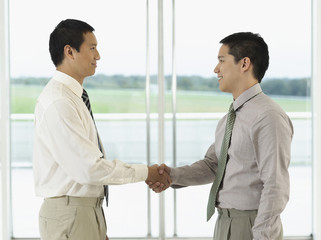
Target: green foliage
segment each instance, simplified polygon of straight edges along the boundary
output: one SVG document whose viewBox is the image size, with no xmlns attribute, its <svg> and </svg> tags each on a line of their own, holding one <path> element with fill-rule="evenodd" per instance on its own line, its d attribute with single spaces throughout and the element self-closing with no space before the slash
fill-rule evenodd
<svg viewBox="0 0 321 240">
<path fill-rule="evenodd" d="M 261 86 L 263 91 L 268 95 L 274 95 L 295 96 L 310 96 L 309 85 L 309 79 L 307 78 L 304 78 L 300 79 L 273 79 L 262 81 Z"/>
<path fill-rule="evenodd" d="M 138 75 L 129 76 L 119 75 L 112 75 L 108 76 L 103 74 L 98 74 L 86 79 L 84 83 L 84 88 L 103 89 L 135 89 L 140 90 L 145 89 L 146 77 Z M 266 94 L 271 95 L 296 96 L 310 96 L 309 85 L 310 79 L 306 78 L 296 79 L 288 79 L 264 79 L 261 84 L 263 90 Z M 177 76 L 177 90 L 194 91 L 220 92 L 218 80 L 215 77 L 207 78 L 199 76 Z M 24 78 L 14 78 L 11 80 L 13 84 L 16 84 L 44 86 L 48 82 L 49 78 L 40 78 L 26 77 Z M 171 89 L 171 83 L 172 79 L 171 76 L 165 76 L 165 85 L 167 90 Z M 150 76 L 151 85 L 157 85 L 157 76 L 155 75 Z"/>
<path fill-rule="evenodd" d="M 177 89 L 179 90 L 183 90 L 190 91 L 188 90 L 197 91 L 202 91 L 219 92 L 219 88 L 218 79 L 214 77 L 209 78 L 205 78 L 200 76 L 177 76 Z M 171 78 L 167 77 L 167 81 L 169 82 L 167 85 L 169 88 L 171 85 Z"/>
<path fill-rule="evenodd" d="M 23 77 L 19 78 L 11 78 L 11 83 L 14 84 L 31 85 L 45 86 L 48 82 L 50 79 L 51 78 L 39 77 Z"/>
<path fill-rule="evenodd" d="M 144 113 L 146 110 L 145 97 L 146 99 L 145 91 L 137 89 L 122 89 L 114 90 L 103 88 L 97 89 L 88 89 L 88 93 L 90 97 L 93 111 L 95 113 Z M 177 112 L 181 113 L 226 112 L 232 99 L 231 94 L 222 94 L 205 92 L 199 91 L 195 92 L 191 91 L 183 91 L 179 90 L 177 93 Z M 11 113 L 33 113 L 37 99 L 44 86 L 24 85 L 17 85 L 13 84 L 11 88 Z M 286 97 L 273 98 L 286 112 L 300 112 L 309 111 L 310 107 L 310 102 L 308 98 Z M 165 95 L 165 112 L 171 112 L 172 110 L 171 94 L 168 90 Z M 153 91 L 151 93 L 151 112 L 157 112 L 157 92 Z"/>
<path fill-rule="evenodd" d="M 129 76 L 119 75 L 107 76 L 102 74 L 98 74 L 85 80 L 84 87 L 87 88 L 90 95 L 94 113 L 145 113 L 145 88 L 146 80 L 144 76 Z M 218 82 L 216 78 L 206 78 L 199 76 L 177 76 L 177 112 L 225 112 L 231 99 L 230 95 L 220 93 Z M 280 98 L 274 97 L 274 100 L 280 104 L 285 110 L 290 112 L 301 111 L 306 111 L 310 108 L 308 98 L 301 98 L 309 95 L 309 79 L 303 78 L 301 79 L 264 79 L 261 84 L 263 91 L 270 96 L 281 96 Z M 36 78 L 28 77 L 26 78 L 15 78 L 11 79 L 12 85 L 11 98 L 11 109 L 13 113 L 33 113 L 36 100 L 49 78 Z M 157 112 L 157 76 L 153 75 L 150 79 L 152 88 L 151 91 L 151 112 Z M 171 85 L 171 76 L 165 76 L 165 86 L 168 91 L 165 96 L 165 106 L 166 112 L 171 112 L 171 97 L 170 93 Z M 290 98 L 282 98 L 282 96 L 292 96 Z"/>
<path fill-rule="evenodd" d="M 121 89 L 125 88 L 132 89 L 130 88 L 139 89 L 144 89 L 145 87 L 145 81 L 146 81 L 144 76 L 131 76 L 117 75 L 113 75 L 109 76 L 101 74 L 97 74 L 97 75 L 87 78 L 84 83 L 84 87 L 87 88 L 98 88 L 117 89 Z"/>
</svg>

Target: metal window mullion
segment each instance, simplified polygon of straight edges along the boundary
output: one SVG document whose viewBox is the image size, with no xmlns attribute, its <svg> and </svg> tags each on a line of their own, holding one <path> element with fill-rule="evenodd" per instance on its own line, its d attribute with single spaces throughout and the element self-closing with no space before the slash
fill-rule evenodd
<svg viewBox="0 0 321 240">
<path fill-rule="evenodd" d="M 1 116 L 0 117 L 0 130 L 1 144 L 0 148 L 1 160 L 1 209 L 2 213 L 1 215 L 2 229 L 1 239 L 7 240 L 11 239 L 11 206 L 10 173 L 11 175 L 10 166 L 10 93 L 9 62 L 9 4 L 8 0 L 0 1 L 0 62 L 0 105 L 1 103 L 0 112 Z"/>
<path fill-rule="evenodd" d="M 145 88 L 146 100 L 146 134 L 147 142 L 146 146 L 147 156 L 147 166 L 151 165 L 150 142 L 150 55 L 149 34 L 149 0 L 146 0 L 146 84 Z M 147 190 L 147 236 L 150 237 L 151 235 L 151 194 L 150 190 Z"/>
<path fill-rule="evenodd" d="M 321 190 L 320 186 L 321 178 L 321 152 L 320 148 L 321 140 L 321 97 L 320 93 L 321 87 L 321 71 L 320 67 L 321 63 L 321 3 L 317 0 L 313 0 L 312 3 L 312 57 L 312 87 L 313 119 L 313 202 L 314 200 L 313 209 L 313 239 L 317 240 L 321 240 Z"/>
<path fill-rule="evenodd" d="M 172 112 L 173 116 L 172 120 L 173 134 L 173 167 L 177 167 L 177 153 L 176 148 L 177 144 L 176 143 L 176 114 L 177 98 L 176 94 L 177 90 L 176 66 L 175 43 L 175 30 L 176 32 L 175 26 L 176 28 L 175 21 L 175 0 L 172 0 Z M 177 235 L 177 200 L 176 191 L 174 188 L 173 195 L 174 201 L 173 205 L 174 217 L 174 223 L 173 236 L 176 237 Z"/>
<path fill-rule="evenodd" d="M 163 27 L 163 0 L 158 0 L 158 163 L 160 164 L 164 163 L 165 148 L 164 147 L 164 101 L 165 103 L 164 96 L 164 50 Z M 165 239 L 165 198 L 164 193 L 160 193 L 159 196 L 159 239 Z"/>
</svg>

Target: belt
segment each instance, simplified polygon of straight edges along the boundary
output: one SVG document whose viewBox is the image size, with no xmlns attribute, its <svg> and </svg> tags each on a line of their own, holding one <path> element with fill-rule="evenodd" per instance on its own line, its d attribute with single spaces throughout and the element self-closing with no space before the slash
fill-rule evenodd
<svg viewBox="0 0 321 240">
<path fill-rule="evenodd" d="M 62 197 L 58 197 L 46 198 L 44 200 L 45 202 L 51 204 L 62 205 L 69 206 L 67 205 L 74 206 L 80 206 L 97 207 L 101 207 L 104 199 L 103 197 L 82 197 L 64 196 L 60 196 Z"/>
<path fill-rule="evenodd" d="M 239 217 L 252 216 L 256 216 L 258 211 L 256 210 L 242 210 L 232 209 L 220 208 L 216 208 L 218 209 L 218 213 L 220 216 L 227 217 Z"/>
</svg>

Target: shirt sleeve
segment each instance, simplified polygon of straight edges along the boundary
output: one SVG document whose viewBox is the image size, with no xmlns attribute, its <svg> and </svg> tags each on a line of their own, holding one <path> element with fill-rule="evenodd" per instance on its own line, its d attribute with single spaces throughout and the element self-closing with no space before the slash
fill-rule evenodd
<svg viewBox="0 0 321 240">
<path fill-rule="evenodd" d="M 93 185 L 106 185 L 121 184 L 137 182 L 146 180 L 148 172 L 147 166 L 142 164 L 128 164 L 118 160 L 112 161 L 102 158 L 102 154 L 99 149 L 96 142 L 92 141 L 89 136 L 88 128 L 78 112 L 79 110 L 74 106 L 72 102 L 66 99 L 60 99 L 51 104 L 46 111 L 42 120 L 45 124 L 40 125 L 40 129 L 37 133 L 44 143 L 52 156 L 58 167 L 62 169 L 66 174 L 69 177 L 80 184 L 84 185 L 88 184 Z"/>
<path fill-rule="evenodd" d="M 258 210 L 258 214 L 253 227 L 253 235 L 255 240 L 275 239 L 281 234 L 282 228 L 280 217 L 281 212 L 284 210 L 289 198 L 289 177 L 288 168 L 290 163 L 291 153 L 291 144 L 293 133 L 293 129 L 291 121 L 287 116 L 276 111 L 269 111 L 260 116 L 259 118 L 254 124 L 252 130 L 252 136 L 253 146 L 258 167 L 260 180 L 263 182 L 263 187 Z"/>
<path fill-rule="evenodd" d="M 172 187 L 175 188 L 186 186 L 189 186 L 207 184 L 213 182 L 217 168 L 218 162 L 215 151 L 215 144 L 213 143 L 209 148 L 203 160 L 197 161 L 191 165 L 181 166 L 183 167 L 172 168 L 170 175 L 173 182 Z"/>
</svg>

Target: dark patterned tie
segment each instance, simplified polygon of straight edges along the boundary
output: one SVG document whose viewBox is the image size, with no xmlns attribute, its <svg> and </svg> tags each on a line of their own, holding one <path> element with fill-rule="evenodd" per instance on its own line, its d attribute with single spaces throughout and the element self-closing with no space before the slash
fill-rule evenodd
<svg viewBox="0 0 321 240">
<path fill-rule="evenodd" d="M 89 99 L 89 97 L 85 89 L 83 89 L 82 99 L 90 113 L 91 116 L 95 125 L 95 123 Z M 109 190 L 108 185 L 104 185 L 104 194 L 106 198 L 106 204 L 108 207 L 108 200 Z M 98 134 L 97 127 L 96 129 L 97 133 L 98 145 L 101 152 L 103 153 L 102 145 L 99 137 Z M 104 158 L 104 155 L 103 156 Z"/>
<path fill-rule="evenodd" d="M 218 163 L 218 167 L 215 179 L 211 188 L 207 209 L 207 221 L 212 217 L 215 211 L 215 207 L 218 190 L 222 181 L 225 170 L 228 154 L 228 148 L 229 148 L 232 131 L 234 125 L 236 114 L 235 116 L 235 112 L 233 108 L 233 103 L 232 103 L 229 110 L 227 118 L 225 132 L 221 148 L 220 155 Z"/>
</svg>

